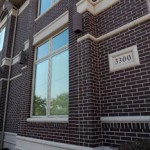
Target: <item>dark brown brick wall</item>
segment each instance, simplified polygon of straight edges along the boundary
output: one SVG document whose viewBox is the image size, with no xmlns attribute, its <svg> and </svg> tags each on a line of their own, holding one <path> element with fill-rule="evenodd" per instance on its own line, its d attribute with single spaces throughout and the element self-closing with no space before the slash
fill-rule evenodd
<svg viewBox="0 0 150 150">
<path fill-rule="evenodd" d="M 150 114 L 150 104 L 149 93 L 150 95 L 149 89 L 150 85 L 149 80 L 150 82 L 149 57 L 149 53 L 150 45 L 149 47 L 150 31 L 149 29 L 150 25 L 150 21 L 147 21 L 131 29 L 130 29 L 99 43 L 100 65 L 100 89 L 101 111 L 101 115 L 106 117 L 107 116 L 149 116 Z M 129 127 L 128 124 L 111 124 L 103 124 L 103 139 L 104 145 L 111 145 L 116 146 L 121 143 L 134 140 L 137 138 L 145 138 L 149 139 L 150 134 L 149 133 L 150 127 L 149 129 L 149 124 L 145 124 L 146 127 L 143 128 L 143 124 L 131 124 L 132 128 Z M 134 46 L 132 45 L 137 45 L 140 59 L 140 66 L 135 67 L 111 73 L 109 71 L 108 54 L 118 51 L 127 47 Z"/>
<path fill-rule="evenodd" d="M 126 143 L 130 143 L 134 141 L 139 141 L 137 140 L 145 139 L 149 140 L 150 136 L 150 124 L 148 123 L 103 123 L 102 126 L 103 129 L 102 136 L 103 145 L 108 146 L 117 147 L 122 144 Z"/>
<path fill-rule="evenodd" d="M 107 33 L 116 29 L 134 20 L 147 14 L 148 14 L 148 9 L 147 5 L 146 0 L 132 0 L 134 1 L 126 0 L 121 0 L 121 1 L 117 3 L 113 6 L 106 10 L 94 17 L 93 15 L 88 12 L 85 12 L 83 15 L 83 32 L 78 35 L 81 36 L 86 34 L 89 33 L 97 37 Z"/>
<path fill-rule="evenodd" d="M 5 37 L 4 42 L 5 40 L 3 49 L 0 53 L 0 66 L 2 63 L 2 59 L 6 57 L 9 58 L 10 58 L 12 46 L 12 41 L 14 32 L 14 28 L 15 18 L 14 16 L 11 16 L 7 18 L 6 27 Z M 7 83 L 8 82 L 3 80 L 1 81 L 0 82 L 0 131 L 2 131 L 3 121 L 4 112 L 6 97 Z M 1 67 L 0 77 L 0 81 L 2 78 L 7 79 L 8 77 L 8 75 L 9 67 L 5 65 Z"/>
<path fill-rule="evenodd" d="M 99 114 L 96 113 L 99 112 L 99 102 L 98 100 L 99 94 L 98 82 L 95 80 L 99 77 L 97 73 L 98 69 L 97 65 L 98 59 L 95 62 L 95 58 L 98 54 L 98 50 L 95 51 L 96 46 L 93 42 L 87 41 L 86 46 L 80 45 L 77 49 L 77 36 L 73 33 L 72 26 L 73 2 L 70 2 L 70 15 L 69 28 L 70 32 L 69 35 L 70 39 L 69 50 L 69 62 L 70 81 L 69 109 L 69 123 L 27 123 L 27 120 L 30 116 L 31 94 L 32 79 L 33 67 L 34 47 L 31 45 L 33 41 L 33 37 L 34 33 L 38 31 L 44 27 L 56 18 L 61 14 L 67 10 L 68 4 L 66 0 L 63 0 L 35 23 L 34 20 L 36 17 L 37 10 L 36 12 L 37 1 L 32 1 L 28 8 L 28 19 L 30 23 L 28 27 L 29 31 L 28 34 L 30 42 L 30 47 L 28 51 L 29 59 L 28 64 L 28 68 L 21 72 L 23 73 L 22 77 L 16 79 L 11 82 L 10 91 L 9 106 L 14 108 L 12 108 L 8 113 L 7 131 L 12 132 L 16 132 L 20 135 L 59 142 L 68 143 L 85 146 L 89 146 L 93 147 L 98 146 L 99 142 L 100 130 Z M 23 20 L 25 16 L 22 13 L 18 22 L 20 32 L 17 32 L 16 43 L 18 43 L 16 47 L 15 53 L 17 54 L 22 47 L 21 45 L 24 40 L 20 41 L 21 27 L 23 24 Z M 19 64 L 13 65 L 12 73 L 12 77 L 20 73 L 19 68 Z M 12 119 L 17 117 L 16 112 L 19 111 L 19 121 L 18 123 L 18 119 L 13 123 Z M 15 113 L 15 107 L 19 107 L 19 110 L 17 109 Z M 84 76 L 88 76 L 88 78 L 84 78 Z M 17 92 L 13 91 L 17 88 Z M 15 101 L 13 106 L 11 104 Z M 21 85 L 18 85 L 20 81 Z M 82 91 L 85 89 L 86 87 L 86 91 Z M 14 127 L 17 125 L 17 128 Z"/>
<path fill-rule="evenodd" d="M 21 99 L 18 97 L 21 97 L 21 94 L 22 84 L 20 84 L 22 81 L 21 77 L 18 78 L 14 80 L 10 81 L 9 96 L 8 106 L 6 107 L 8 107 L 7 112 L 7 118 L 6 127 L 6 131 L 16 133 L 18 132 L 18 127 L 19 113 L 20 115 L 19 110 L 19 104 Z"/>
<path fill-rule="evenodd" d="M 150 79 L 149 56 L 149 52 L 150 46 L 149 48 L 150 31 L 149 26 L 150 28 L 150 21 L 148 21 L 131 29 L 130 29 L 99 43 L 100 65 L 100 90 L 102 106 L 102 116 L 141 116 L 150 115 L 149 104 L 149 90 L 150 82 L 149 84 Z M 119 71 L 111 73 L 109 71 L 108 54 L 121 50 L 128 47 L 133 46 L 133 45 L 137 45 L 138 50 L 141 64 L 139 66 Z"/>
<path fill-rule="evenodd" d="M 2 131 L 3 121 L 4 109 L 5 105 L 5 101 L 6 91 L 7 85 L 7 81 L 0 81 L 0 131 Z"/>
<path fill-rule="evenodd" d="M 103 41 L 95 43 L 89 39 L 77 44 L 77 38 L 87 33 L 97 36 L 104 34 L 117 28 L 148 13 L 146 2 L 145 0 L 123 0 L 95 17 L 86 11 L 83 15 L 83 23 L 84 31 L 78 35 L 73 32 L 72 17 L 74 10 L 75 1 L 70 1 L 69 6 L 69 123 L 28 123 L 26 119 L 30 117 L 32 83 L 33 68 L 34 48 L 33 44 L 33 35 L 38 32 L 68 9 L 68 4 L 67 0 L 63 0 L 50 10 L 43 16 L 35 22 L 37 14 L 37 0 L 29 2 L 30 4 L 20 15 L 18 19 L 17 32 L 16 36 L 14 56 L 18 54 L 24 47 L 24 42 L 29 39 L 30 43 L 30 47 L 27 51 L 28 56 L 27 69 L 21 70 L 22 65 L 17 64 L 12 67 L 11 77 L 22 73 L 22 76 L 10 82 L 10 87 L 8 109 L 7 118 L 6 131 L 19 133 L 18 135 L 59 142 L 74 144 L 84 146 L 94 147 L 102 145 L 118 146 L 120 143 L 125 142 L 139 138 L 149 138 L 149 124 L 122 124 L 100 123 L 100 116 L 131 116 L 140 115 L 138 116 L 150 115 L 149 85 L 150 83 L 149 57 L 150 21 L 145 22 L 133 28 L 127 30 Z M 139 66 L 124 70 L 111 73 L 109 71 L 108 54 L 118 51 L 137 44 L 140 57 L 141 66 Z"/>
<path fill-rule="evenodd" d="M 94 147 L 98 146 L 100 135 L 100 130 L 101 132 L 99 117 L 100 116 L 99 111 L 100 113 L 99 90 L 98 73 L 99 71 L 98 66 L 99 62 L 98 55 L 98 48 L 97 50 L 98 45 L 91 41 L 88 40 L 78 44 L 78 52 L 79 56 L 78 61 L 79 68 L 78 77 L 79 82 L 78 87 L 79 87 L 79 91 L 78 100 L 79 98 L 78 107 L 79 111 L 78 112 L 80 116 L 79 115 L 79 119 L 80 127 L 81 137 L 83 137 L 83 141 L 89 144 L 86 146 Z"/>
<path fill-rule="evenodd" d="M 146 0 L 131 0 L 133 1 L 127 0 L 121 0 L 121 1 L 113 6 L 109 9 L 99 14 L 96 18 L 97 23 L 96 30 L 97 28 L 96 36 L 99 36 L 111 31 L 128 23 L 134 20 L 147 14 L 148 13 L 148 9 L 147 5 Z"/>
</svg>

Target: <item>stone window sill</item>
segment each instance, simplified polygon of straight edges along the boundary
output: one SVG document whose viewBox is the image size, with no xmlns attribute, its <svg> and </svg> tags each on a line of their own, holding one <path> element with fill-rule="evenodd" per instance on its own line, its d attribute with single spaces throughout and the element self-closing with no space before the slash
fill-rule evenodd
<svg viewBox="0 0 150 150">
<path fill-rule="evenodd" d="M 60 117 L 56 118 L 29 118 L 28 117 L 27 122 L 31 122 L 42 123 L 68 123 L 68 117 Z"/>
</svg>

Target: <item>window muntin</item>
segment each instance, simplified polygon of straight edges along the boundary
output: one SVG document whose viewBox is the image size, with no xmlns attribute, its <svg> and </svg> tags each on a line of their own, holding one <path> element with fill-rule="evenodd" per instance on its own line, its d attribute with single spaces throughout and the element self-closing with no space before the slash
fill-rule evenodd
<svg viewBox="0 0 150 150">
<path fill-rule="evenodd" d="M 39 10 L 39 15 L 43 14 L 46 10 L 49 10 L 47 9 L 53 6 L 53 5 L 59 1 L 60 0 L 39 0 L 39 5 L 40 3 Z"/>
<path fill-rule="evenodd" d="M 0 29 L 0 50 L 1 52 L 3 48 L 5 35 L 6 27 L 4 27 Z"/>
<path fill-rule="evenodd" d="M 61 40 L 65 40 L 64 44 L 63 45 L 62 43 L 60 48 L 54 51 L 52 50 L 53 44 L 52 39 L 53 41 L 53 37 L 49 40 L 36 48 L 36 53 L 35 62 L 34 69 L 35 67 L 34 76 L 35 80 L 34 81 L 34 85 L 32 107 L 32 117 L 49 117 L 60 116 L 64 116 L 68 115 L 68 105 L 69 85 L 69 66 L 68 45 L 68 35 L 62 33 L 68 33 L 68 29 L 66 29 L 56 36 Z"/>
</svg>

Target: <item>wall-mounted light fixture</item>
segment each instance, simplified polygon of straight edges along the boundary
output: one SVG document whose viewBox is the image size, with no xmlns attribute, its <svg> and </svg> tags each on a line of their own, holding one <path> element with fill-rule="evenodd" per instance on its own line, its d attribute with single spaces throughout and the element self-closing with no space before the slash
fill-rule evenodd
<svg viewBox="0 0 150 150">
<path fill-rule="evenodd" d="M 27 53 L 28 52 L 22 51 L 20 53 L 20 57 L 19 64 L 26 64 L 28 58 Z"/>
<path fill-rule="evenodd" d="M 83 26 L 82 21 L 83 23 L 82 18 L 82 14 L 81 14 L 77 12 L 75 12 L 73 16 L 73 30 L 75 33 L 79 33 L 83 31 Z"/>
</svg>

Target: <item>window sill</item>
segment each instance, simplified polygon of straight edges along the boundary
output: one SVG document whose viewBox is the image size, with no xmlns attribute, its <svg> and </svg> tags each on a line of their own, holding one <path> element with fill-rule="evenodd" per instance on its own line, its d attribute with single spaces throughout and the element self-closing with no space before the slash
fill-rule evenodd
<svg viewBox="0 0 150 150">
<path fill-rule="evenodd" d="M 32 122 L 45 123 L 68 123 L 68 117 L 63 118 L 59 117 L 57 118 L 29 118 L 28 117 L 27 122 Z"/>
</svg>

